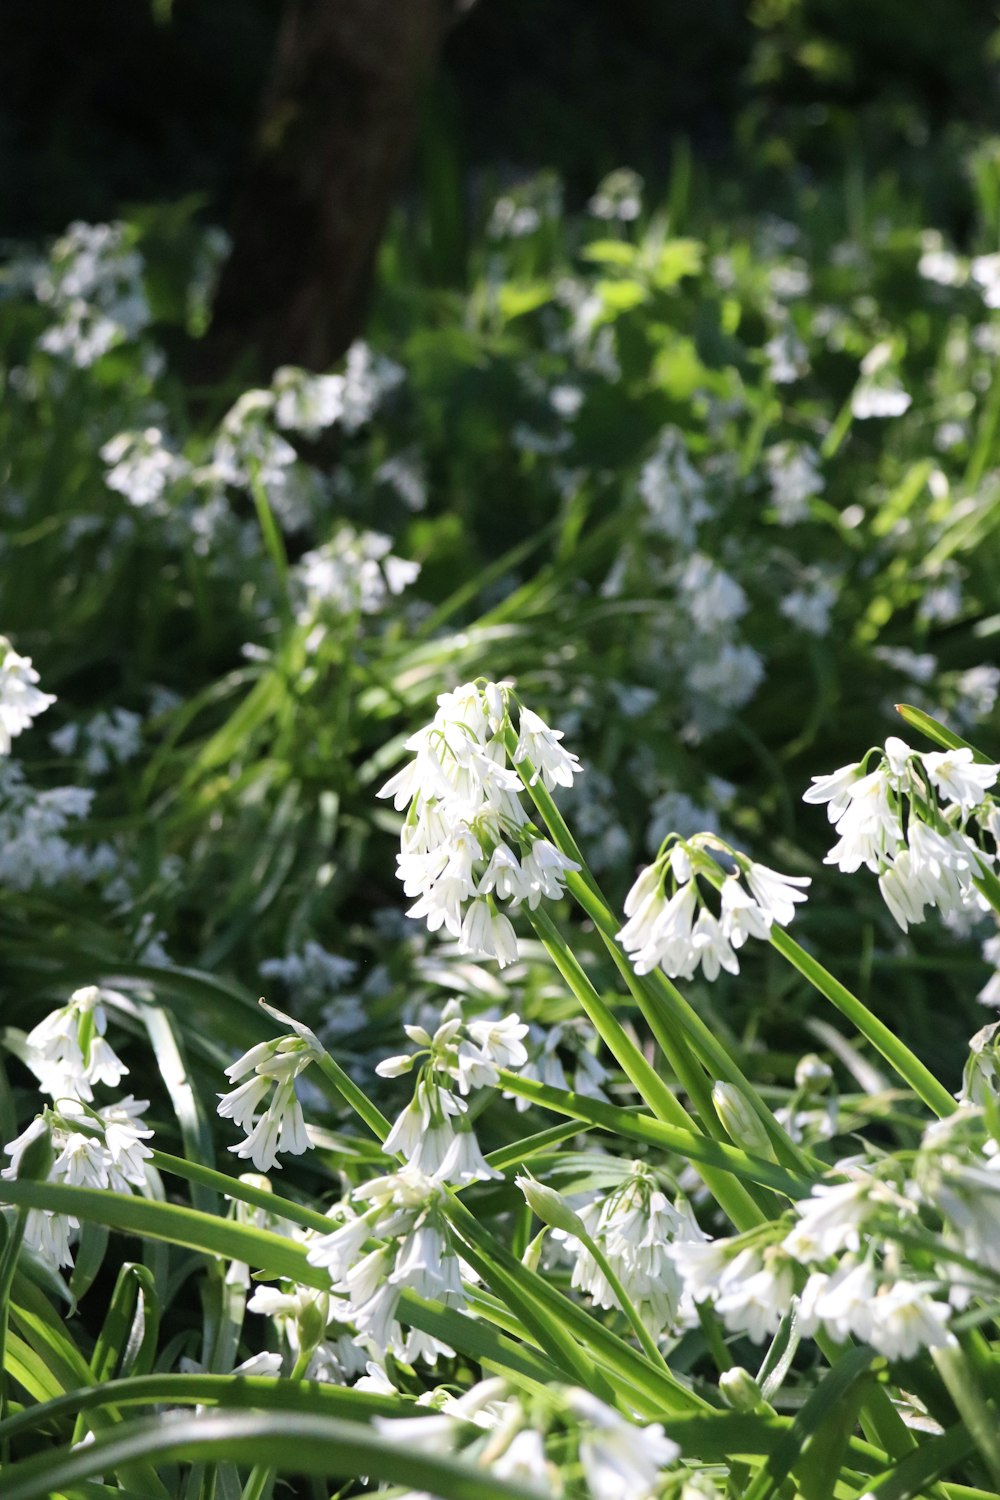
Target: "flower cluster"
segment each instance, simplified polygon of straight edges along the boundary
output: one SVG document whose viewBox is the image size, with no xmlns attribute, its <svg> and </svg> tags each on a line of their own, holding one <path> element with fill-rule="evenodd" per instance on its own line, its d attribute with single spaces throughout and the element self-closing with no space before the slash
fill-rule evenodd
<svg viewBox="0 0 1000 1500">
<path fill-rule="evenodd" d="M 40 348 L 81 368 L 88 368 L 114 346 L 137 337 L 152 319 L 144 285 L 144 266 L 126 225 L 120 223 L 92 225 L 75 221 L 53 247 L 49 263 L 36 272 L 34 289 L 39 301 L 50 309 L 55 319 L 39 340 Z"/>
<path fill-rule="evenodd" d="M 547 790 L 570 785 L 581 769 L 576 758 L 561 746 L 562 732 L 552 729 L 529 708 L 519 709 L 516 743 L 510 717 L 513 696 L 507 685 L 491 683 L 465 685 L 438 697 L 438 709 L 432 722 L 405 741 L 415 758 L 380 790 L 399 811 L 408 810 L 402 831 L 398 873 L 408 897 L 417 897 L 408 915 L 424 919 L 432 932 L 442 928 L 458 940 L 462 951 L 479 958 L 495 958 L 502 967 L 516 960 L 518 951 L 513 925 L 496 903 L 536 908 L 542 899 L 561 896 L 567 873 L 580 867 L 535 830 L 521 801 L 524 780 L 531 786 L 541 780 Z"/>
<path fill-rule="evenodd" d="M 467 1113 L 466 1097 L 475 1089 L 497 1085 L 501 1068 L 519 1068 L 528 1058 L 522 1039 L 529 1029 L 516 1015 L 463 1022 L 456 1002 L 449 1002 L 433 1035 L 419 1025 L 406 1025 L 406 1033 L 419 1050 L 387 1058 L 375 1070 L 383 1077 L 401 1076 L 420 1064 L 413 1097 L 397 1119 L 383 1145 L 386 1154 L 401 1154 L 411 1167 L 439 1181 L 460 1184 L 502 1176 L 486 1163 L 472 1128 L 466 1124 L 456 1129 L 455 1122 Z M 448 1085 L 457 1083 L 459 1094 Z"/>
<path fill-rule="evenodd" d="M 925 907 L 936 907 L 946 920 L 957 921 L 989 909 L 974 881 L 995 863 L 995 856 L 987 855 L 967 831 L 973 817 L 996 839 L 1000 829 L 1000 814 L 989 792 L 1000 775 L 1000 765 L 978 762 L 970 748 L 920 754 L 896 737 L 887 739 L 884 751 L 870 750 L 863 759 L 826 776 L 815 777 L 803 800 L 825 805 L 839 837 L 824 861 L 852 873 L 863 864 L 879 877 L 879 886 L 890 912 L 904 931 L 924 918 Z"/>
<path fill-rule="evenodd" d="M 374 615 L 382 611 L 389 599 L 402 593 L 419 576 L 420 564 L 391 554 L 391 538 L 373 531 L 356 532 L 351 526 L 342 526 L 331 540 L 304 555 L 294 568 L 293 587 L 302 601 L 298 614 L 299 624 L 306 624 L 329 613 Z"/>
<path fill-rule="evenodd" d="M 332 1293 L 331 1310 L 340 1321 L 354 1326 L 360 1342 L 381 1361 L 389 1351 L 407 1363 L 422 1358 L 429 1363 L 452 1351 L 429 1335 L 414 1328 L 404 1335 L 397 1318 L 400 1297 L 407 1290 L 446 1307 L 465 1306 L 460 1267 L 443 1211 L 447 1192 L 440 1175 L 428 1175 L 409 1162 L 397 1171 L 361 1184 L 353 1190 L 348 1201 L 334 1211 L 342 1222 L 328 1234 L 311 1240 L 307 1260 L 329 1272 Z"/>
<path fill-rule="evenodd" d="M 57 1110 L 45 1110 L 15 1139 L 3 1147 L 11 1162 L 0 1174 L 5 1181 L 17 1179 L 25 1154 L 34 1142 L 49 1134 L 51 1158 L 44 1181 L 128 1193 L 133 1186 L 144 1192 L 147 1185 L 145 1163 L 153 1154 L 143 1142 L 154 1135 L 141 1118 L 149 1102 L 128 1096 L 114 1104 L 94 1110 L 75 1100 L 64 1100 Z M 77 1217 L 32 1208 L 26 1216 L 25 1241 L 46 1261 L 58 1268 L 73 1265 L 71 1243 L 81 1224 Z"/>
<path fill-rule="evenodd" d="M 976 1294 L 995 1296 L 1000 1268 L 1000 1160 L 994 1142 L 985 1139 L 982 1110 L 970 1105 L 953 1116 L 928 1126 L 910 1176 L 899 1159 L 887 1156 L 873 1162 L 857 1158 L 837 1163 L 833 1179 L 816 1182 L 809 1197 L 796 1204 L 792 1225 L 767 1225 L 731 1239 L 675 1242 L 670 1252 L 693 1302 L 711 1301 L 728 1329 L 759 1341 L 775 1333 L 783 1317 L 796 1305 L 798 1332 L 809 1338 L 821 1330 L 838 1344 L 853 1336 L 891 1360 L 912 1358 L 922 1349 L 953 1346 L 950 1318 Z M 916 1256 L 899 1242 L 904 1235 L 924 1246 Z"/>
<path fill-rule="evenodd" d="M 660 965 L 669 977 L 691 979 L 700 966 L 706 978 L 713 981 L 722 969 L 734 974 L 740 972 L 737 952 L 750 936 L 766 941 L 773 923 L 784 926 L 792 920 L 796 904 L 805 900 L 810 878 L 783 875 L 734 851 L 715 834 L 704 833 L 685 840 L 671 834 L 665 842 L 655 862 L 641 872 L 625 900 L 626 923 L 617 936 L 639 974 L 647 974 Z M 702 882 L 718 894 L 718 912 L 707 906 Z M 728 875 L 711 852 L 716 850 L 736 866 Z"/>
<path fill-rule="evenodd" d="M 73 993 L 66 1005 L 49 1014 L 24 1037 L 11 1039 L 10 1045 L 39 1080 L 39 1089 L 54 1101 L 3 1149 L 11 1160 L 0 1176 L 6 1180 L 16 1180 L 31 1145 L 48 1135 L 50 1147 L 44 1171 L 44 1181 L 122 1192 L 147 1189 L 145 1163 L 153 1153 L 142 1143 L 153 1135 L 141 1118 L 149 1103 L 129 1096 L 107 1106 L 93 1107 L 95 1085 L 116 1086 L 128 1071 L 105 1037 L 107 1022 L 101 989 L 90 985 Z M 71 1245 L 81 1223 L 74 1217 L 32 1208 L 26 1217 L 25 1240 L 42 1258 L 57 1268 L 73 1264 Z"/>
<path fill-rule="evenodd" d="M 27 1034 L 21 1048 L 22 1059 L 39 1080 L 40 1091 L 57 1101 L 68 1099 L 92 1101 L 94 1084 L 103 1084 L 114 1089 L 128 1071 L 106 1039 L 107 1019 L 101 991 L 97 986 L 88 986 L 74 991 L 67 1004 L 50 1013 Z"/>
<path fill-rule="evenodd" d="M 576 1211 L 590 1237 L 599 1245 L 633 1305 L 655 1339 L 672 1331 L 677 1323 L 684 1286 L 669 1250 L 677 1240 L 704 1240 L 704 1236 L 684 1199 L 672 1202 L 658 1186 L 652 1172 L 641 1162 L 635 1161 L 630 1174 L 612 1191 Z M 617 1296 L 586 1244 L 564 1230 L 554 1229 L 554 1237 L 562 1239 L 574 1260 L 572 1286 L 587 1293 L 600 1308 L 619 1307 Z"/>
<path fill-rule="evenodd" d="M 228 1148 L 243 1160 L 249 1158 L 260 1173 L 281 1165 L 277 1159 L 279 1151 L 300 1154 L 311 1148 L 294 1081 L 323 1052 L 319 1041 L 309 1029 L 261 1001 L 262 1007 L 272 1016 L 288 1024 L 292 1033 L 253 1046 L 224 1071 L 236 1088 L 220 1096 L 217 1113 L 229 1119 L 246 1132 L 245 1140 Z"/>
</svg>

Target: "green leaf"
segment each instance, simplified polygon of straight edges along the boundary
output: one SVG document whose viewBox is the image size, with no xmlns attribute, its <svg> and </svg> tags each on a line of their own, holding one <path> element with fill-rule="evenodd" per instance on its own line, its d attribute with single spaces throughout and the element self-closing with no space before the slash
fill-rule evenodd
<svg viewBox="0 0 1000 1500">
<path fill-rule="evenodd" d="M 7 1201 L 69 1214 L 125 1232 L 248 1264 L 271 1276 L 324 1290 L 329 1288 L 328 1273 L 307 1263 L 305 1246 L 268 1231 L 222 1219 L 179 1205 L 154 1202 L 102 1190 L 0 1180 L 0 1202 Z M 400 1318 L 470 1356 L 544 1380 L 552 1379 L 551 1368 L 528 1350 L 479 1326 L 465 1314 L 432 1305 L 406 1292 L 400 1302 Z M 71 1343 L 43 1297 L 25 1284 L 26 1294 L 36 1297 L 35 1315 L 67 1372 L 62 1385 L 88 1385 L 91 1371 Z M 22 1308 L 15 1307 L 15 1317 L 23 1316 Z M 37 1302 L 46 1310 L 40 1315 Z"/>
<path fill-rule="evenodd" d="M 874 1355 L 870 1349 L 862 1347 L 845 1353 L 819 1383 L 772 1452 L 763 1468 L 745 1492 L 744 1500 L 766 1500 L 775 1495 L 794 1469 L 797 1476 L 802 1465 L 804 1452 L 830 1422 L 834 1423 L 837 1452 L 842 1451 L 853 1427 L 859 1401 L 855 1403 L 855 1389 L 867 1379 Z M 833 1491 L 821 1491 L 822 1476 L 809 1470 L 809 1483 L 818 1486 L 807 1493 L 804 1500 L 819 1500 Z M 851 1425 L 841 1433 L 841 1419 L 845 1402 L 850 1403 Z M 839 1464 L 827 1478 L 836 1479 Z"/>
<path fill-rule="evenodd" d="M 667 241 L 660 251 L 653 274 L 654 284 L 661 289 L 668 289 L 685 277 L 700 274 L 703 265 L 704 249 L 702 242 L 689 238 L 678 238 Z"/>
<path fill-rule="evenodd" d="M 507 322 L 536 310 L 551 300 L 553 293 L 552 284 L 548 281 L 536 280 L 534 281 L 506 281 L 500 286 L 498 294 L 498 304 L 501 315 Z"/>
<path fill-rule="evenodd" d="M 537 1490 L 495 1478 L 453 1459 L 427 1454 L 414 1441 L 405 1443 L 382 1436 L 362 1424 L 319 1415 L 262 1412 L 169 1416 L 127 1424 L 100 1436 L 82 1449 L 44 1453 L 9 1466 L 4 1477 L 4 1500 L 50 1500 L 53 1493 L 75 1483 L 137 1461 L 235 1462 L 243 1466 L 264 1465 L 283 1473 L 316 1475 L 324 1479 L 353 1479 L 363 1474 L 371 1480 L 425 1490 L 446 1500 L 538 1500 Z"/>
<path fill-rule="evenodd" d="M 812 1179 L 795 1175 L 785 1168 L 726 1144 L 630 1110 L 503 1071 L 500 1079 L 504 1089 L 549 1109 L 568 1115 L 619 1136 L 659 1146 L 666 1150 L 729 1173 L 744 1180 L 773 1188 L 792 1199 L 807 1197 L 811 1193 Z"/>
<path fill-rule="evenodd" d="M 782 928 L 776 924 L 771 927 L 770 942 L 822 995 L 833 1003 L 872 1044 L 930 1110 L 940 1118 L 945 1118 L 957 1109 L 955 1100 L 945 1087 L 900 1039 L 856 997 L 807 952 Z"/>
<path fill-rule="evenodd" d="M 956 734 L 939 721 L 921 709 L 908 704 L 895 704 L 896 710 L 908 725 L 924 735 L 943 749 L 971 749 L 975 762 L 982 764 L 990 764 L 994 763 L 990 756 Z"/>
<path fill-rule="evenodd" d="M 888 1469 L 867 1482 L 857 1498 L 869 1494 L 876 1496 L 878 1500 L 914 1500 L 925 1495 L 937 1481 L 946 1477 L 953 1468 L 967 1459 L 975 1451 L 975 1444 L 964 1422 L 959 1422 L 943 1433 L 931 1437 Z M 972 1500 L 973 1491 L 965 1491 L 968 1500 Z"/>
<path fill-rule="evenodd" d="M 630 267 L 635 263 L 638 253 L 635 247 L 626 241 L 609 239 L 604 239 L 589 243 L 580 252 L 583 259 L 597 264 L 624 267 Z"/>
</svg>

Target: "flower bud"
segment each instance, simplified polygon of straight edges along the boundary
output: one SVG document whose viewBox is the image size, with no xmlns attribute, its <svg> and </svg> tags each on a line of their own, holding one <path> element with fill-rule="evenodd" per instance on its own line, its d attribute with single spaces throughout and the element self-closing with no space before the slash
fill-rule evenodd
<svg viewBox="0 0 1000 1500">
<path fill-rule="evenodd" d="M 325 1336 L 327 1324 L 329 1320 L 329 1301 L 326 1294 L 320 1294 L 303 1302 L 298 1317 L 298 1330 L 301 1353 L 311 1352 L 318 1346 Z"/>
<path fill-rule="evenodd" d="M 544 1230 L 533 1238 L 526 1248 L 521 1258 L 523 1265 L 531 1271 L 537 1270 L 541 1256 L 545 1234 Z"/>
<path fill-rule="evenodd" d="M 829 1064 L 813 1052 L 800 1058 L 795 1070 L 794 1080 L 796 1088 L 816 1092 L 822 1092 L 833 1077 L 833 1071 Z"/>
<path fill-rule="evenodd" d="M 719 1382 L 720 1395 L 729 1407 L 738 1412 L 750 1413 L 758 1410 L 765 1404 L 763 1394 L 757 1382 L 745 1368 L 734 1366 L 720 1375 Z"/>
<path fill-rule="evenodd" d="M 543 1223 L 577 1237 L 586 1236 L 586 1229 L 581 1219 L 569 1206 L 557 1191 L 541 1183 L 527 1173 L 515 1178 L 515 1182 L 522 1192 L 530 1208 Z"/>
<path fill-rule="evenodd" d="M 47 1181 L 54 1157 L 50 1128 L 46 1124 L 34 1137 L 21 1153 L 17 1170 L 17 1181 L 31 1180 L 38 1182 Z"/>
<path fill-rule="evenodd" d="M 760 1156 L 773 1160 L 773 1150 L 765 1127 L 740 1091 L 733 1085 L 723 1082 L 716 1082 L 712 1091 L 712 1100 L 721 1123 L 732 1141 L 737 1145 Z"/>
</svg>

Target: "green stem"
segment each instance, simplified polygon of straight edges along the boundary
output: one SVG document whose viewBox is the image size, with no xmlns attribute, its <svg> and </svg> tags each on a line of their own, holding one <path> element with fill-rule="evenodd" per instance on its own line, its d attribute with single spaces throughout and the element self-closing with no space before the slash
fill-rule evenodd
<svg viewBox="0 0 1000 1500">
<path fill-rule="evenodd" d="M 771 942 L 778 952 L 851 1021 L 860 1033 L 866 1037 L 898 1074 L 935 1115 L 944 1119 L 958 1108 L 953 1097 L 930 1071 L 868 1008 L 781 928 L 772 925 Z"/>
<path fill-rule="evenodd" d="M 603 1251 L 593 1237 L 585 1232 L 577 1235 L 595 1261 L 607 1281 L 634 1331 L 644 1352 L 651 1361 L 669 1375 L 670 1371 L 667 1363 Z"/>
<path fill-rule="evenodd" d="M 710 1131 L 718 1124 L 711 1102 L 711 1086 L 689 1049 L 689 1042 L 707 1066 L 712 1079 L 731 1083 L 740 1091 L 767 1131 L 780 1161 L 799 1171 L 816 1171 L 816 1165 L 790 1138 L 724 1046 L 672 982 L 659 969 L 644 977 L 638 977 L 617 940 L 619 923 L 590 870 L 578 845 L 550 794 L 540 782 L 531 785 L 533 771 L 530 762 L 522 761 L 516 767 L 557 848 L 581 866 L 580 872 L 567 875 L 566 886 L 597 929 L 611 957 L 651 1028 L 651 1016 L 656 1015 L 654 1035 Z M 512 758 L 517 741 L 512 729 L 507 730 L 503 739 Z"/>
<path fill-rule="evenodd" d="M 347 1101 L 380 1142 L 384 1141 L 391 1129 L 390 1123 L 333 1058 L 325 1051 L 316 1057 L 317 1064 L 324 1077 L 332 1086 L 337 1096 Z"/>
<path fill-rule="evenodd" d="M 590 1126 L 605 1130 L 614 1135 L 656 1146 L 694 1163 L 701 1162 L 746 1181 L 766 1187 L 794 1201 L 809 1197 L 814 1179 L 795 1175 L 775 1162 L 748 1153 L 728 1142 L 719 1142 L 637 1111 L 550 1086 L 505 1070 L 500 1070 L 500 1086 L 506 1091 Z M 495 1160 L 499 1153 L 493 1153 L 487 1159 L 491 1165 L 503 1166 L 508 1163 Z"/>
<path fill-rule="evenodd" d="M 530 917 L 546 949 L 597 1031 L 638 1093 L 657 1118 L 697 1135 L 701 1134 L 695 1122 L 648 1062 L 599 995 L 549 916 L 540 906 Z M 738 1229 L 743 1230 L 763 1222 L 765 1217 L 745 1188 L 701 1163 L 697 1168 L 705 1184 Z"/>
</svg>

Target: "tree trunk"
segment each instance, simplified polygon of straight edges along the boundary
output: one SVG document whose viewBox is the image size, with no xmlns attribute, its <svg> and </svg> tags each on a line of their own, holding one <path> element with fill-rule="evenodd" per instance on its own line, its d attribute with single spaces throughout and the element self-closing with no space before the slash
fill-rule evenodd
<svg viewBox="0 0 1000 1500">
<path fill-rule="evenodd" d="M 222 274 L 211 323 L 198 360 L 205 375 L 216 379 L 237 363 L 265 378 L 282 362 L 321 371 L 339 358 L 363 327 L 378 247 L 394 192 L 416 139 L 423 86 L 433 66 L 447 22 L 443 0 L 287 0 L 273 73 L 265 97 L 255 156 L 238 197 L 233 220 L 233 248 Z"/>
</svg>

